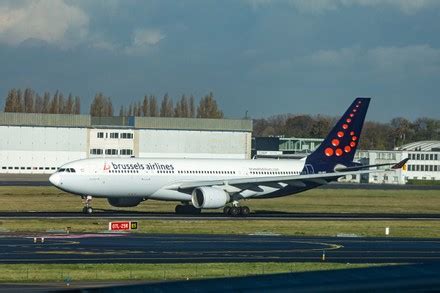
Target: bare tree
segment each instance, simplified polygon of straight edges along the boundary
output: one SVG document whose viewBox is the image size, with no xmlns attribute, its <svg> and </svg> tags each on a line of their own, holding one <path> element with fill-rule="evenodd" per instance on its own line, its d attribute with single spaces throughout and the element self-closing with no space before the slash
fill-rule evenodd
<svg viewBox="0 0 440 293">
<path fill-rule="evenodd" d="M 43 113 L 43 98 L 38 94 L 36 94 L 36 97 L 34 105 L 34 109 L 35 113 Z"/>
<path fill-rule="evenodd" d="M 196 113 L 195 110 L 195 101 L 193 96 L 191 94 L 189 104 L 189 117 L 191 118 L 195 118 Z"/>
<path fill-rule="evenodd" d="M 153 117 L 157 117 L 158 115 L 158 106 L 156 97 L 153 95 L 151 95 L 149 99 L 149 116 Z"/>
<path fill-rule="evenodd" d="M 64 108 L 63 113 L 68 114 L 74 114 L 74 100 L 72 94 L 70 93 L 66 102 L 64 106 Z"/>
<path fill-rule="evenodd" d="M 51 97 L 49 92 L 45 92 L 44 94 L 42 110 L 42 113 L 50 113 L 51 105 Z"/>
<path fill-rule="evenodd" d="M 33 113 L 34 111 L 34 92 L 32 89 L 28 88 L 26 88 L 24 92 L 24 112 L 27 113 Z"/>
<path fill-rule="evenodd" d="M 80 114 L 81 110 L 80 96 L 79 98 L 79 96 L 75 96 L 74 105 L 74 114 Z"/>
<path fill-rule="evenodd" d="M 213 95 L 212 91 L 211 93 L 201 99 L 199 105 L 197 109 L 197 117 L 200 118 L 223 118 L 223 113 L 218 107 Z"/>
<path fill-rule="evenodd" d="M 143 116 L 148 117 L 146 116 L 150 116 L 149 105 L 149 103 L 147 95 L 145 95 L 143 100 L 142 107 L 142 112 Z"/>
</svg>

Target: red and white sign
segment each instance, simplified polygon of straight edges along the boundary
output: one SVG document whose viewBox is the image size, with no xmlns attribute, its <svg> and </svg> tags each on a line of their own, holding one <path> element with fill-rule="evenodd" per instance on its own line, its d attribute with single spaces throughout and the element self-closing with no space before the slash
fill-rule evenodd
<svg viewBox="0 0 440 293">
<path fill-rule="evenodd" d="M 109 231 L 127 231 L 137 229 L 137 222 L 127 221 L 119 221 L 117 222 L 109 222 Z"/>
</svg>

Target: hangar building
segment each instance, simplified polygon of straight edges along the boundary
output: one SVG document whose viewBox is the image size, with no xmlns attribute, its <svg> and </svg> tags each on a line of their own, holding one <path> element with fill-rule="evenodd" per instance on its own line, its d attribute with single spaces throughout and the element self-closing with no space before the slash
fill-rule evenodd
<svg viewBox="0 0 440 293">
<path fill-rule="evenodd" d="M 340 182 L 383 184 L 405 184 L 413 180 L 417 180 L 440 181 L 440 141 L 419 141 L 400 146 L 394 150 L 357 150 L 354 160 L 366 165 L 384 164 L 389 164 L 400 161 L 406 158 L 411 159 L 403 169 L 391 172 L 386 172 L 358 175 L 352 175 L 339 179 Z M 253 139 L 252 154 L 257 157 L 296 158 L 305 157 L 316 149 L 324 139 L 312 138 L 257 137 Z"/>
<path fill-rule="evenodd" d="M 52 173 L 65 163 L 75 160 L 94 157 L 170 157 L 193 158 L 232 158 L 241 159 L 250 158 L 252 124 L 252 120 L 212 119 L 145 117 L 93 117 L 87 115 L 46 114 L 24 113 L 0 113 L 0 173 L 48 174 Z"/>
</svg>

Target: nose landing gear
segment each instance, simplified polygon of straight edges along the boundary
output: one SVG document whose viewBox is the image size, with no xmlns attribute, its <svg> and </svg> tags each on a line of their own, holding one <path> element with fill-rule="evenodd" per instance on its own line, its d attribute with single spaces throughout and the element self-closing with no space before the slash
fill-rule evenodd
<svg viewBox="0 0 440 293">
<path fill-rule="evenodd" d="M 91 206 L 92 196 L 84 196 L 86 197 L 82 197 L 84 206 L 82 211 L 83 211 L 84 214 L 92 214 L 93 212 L 93 208 Z"/>
</svg>

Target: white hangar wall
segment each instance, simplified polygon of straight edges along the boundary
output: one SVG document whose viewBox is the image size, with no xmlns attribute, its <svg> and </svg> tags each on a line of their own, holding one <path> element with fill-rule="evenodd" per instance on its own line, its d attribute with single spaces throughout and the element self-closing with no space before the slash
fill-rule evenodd
<svg viewBox="0 0 440 293">
<path fill-rule="evenodd" d="M 49 174 L 54 172 L 62 165 L 71 161 L 92 157 L 163 157 L 202 158 L 226 158 L 243 159 L 250 158 L 252 124 L 251 120 L 201 119 L 134 117 L 112 117 L 96 118 L 84 115 L 0 113 L 0 173 Z"/>
</svg>

